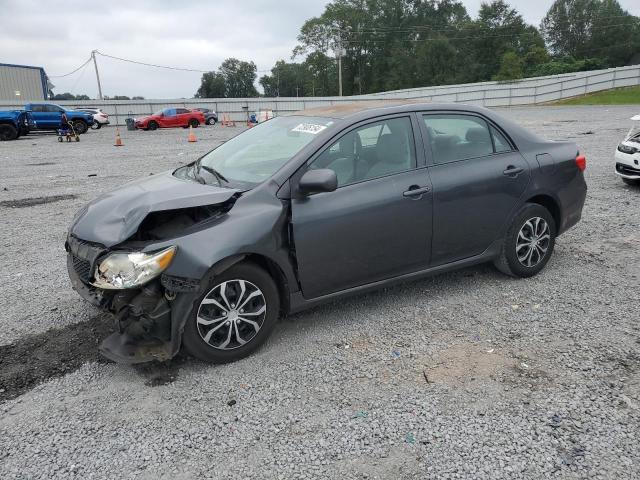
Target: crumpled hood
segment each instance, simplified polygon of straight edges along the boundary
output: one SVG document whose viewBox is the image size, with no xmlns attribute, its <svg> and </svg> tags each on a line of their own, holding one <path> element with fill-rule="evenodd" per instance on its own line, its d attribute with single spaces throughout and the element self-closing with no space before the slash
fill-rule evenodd
<svg viewBox="0 0 640 480">
<path fill-rule="evenodd" d="M 148 214 L 157 211 L 171 210 L 223 203 L 240 191 L 234 189 L 205 185 L 192 181 L 175 178 L 171 172 L 165 172 L 128 183 L 119 188 L 99 197 L 84 208 L 70 229 L 70 233 L 81 240 L 98 243 L 108 247 L 121 243 L 131 237 Z"/>
</svg>

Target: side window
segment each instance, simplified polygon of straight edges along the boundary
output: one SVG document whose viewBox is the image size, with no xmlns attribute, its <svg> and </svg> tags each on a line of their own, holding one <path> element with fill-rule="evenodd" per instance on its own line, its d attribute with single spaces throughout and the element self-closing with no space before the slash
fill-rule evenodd
<svg viewBox="0 0 640 480">
<path fill-rule="evenodd" d="M 513 150 L 511 146 L 502 133 L 498 131 L 495 127 L 491 126 L 490 128 L 494 143 L 495 153 L 508 152 Z"/>
<path fill-rule="evenodd" d="M 423 119 L 427 128 L 429 140 L 435 164 L 440 164 L 477 157 L 485 156 L 494 153 L 492 141 L 487 123 L 481 118 L 469 115 L 448 114 L 440 115 L 424 115 Z"/>
<path fill-rule="evenodd" d="M 178 108 L 177 110 L 176 108 L 177 114 L 183 114 L 190 113 L 190 111 L 186 109 L 182 108 Z"/>
<path fill-rule="evenodd" d="M 45 111 L 52 113 L 62 113 L 62 109 L 60 107 L 53 105 L 45 105 Z"/>
<path fill-rule="evenodd" d="M 44 105 L 40 105 L 36 104 L 37 105 L 32 105 L 32 111 L 35 112 L 45 112 L 45 108 Z"/>
<path fill-rule="evenodd" d="M 411 120 L 407 117 L 401 117 L 377 122 L 352 130 L 344 135 L 319 155 L 308 168 L 315 169 L 329 168 L 335 171 L 338 179 L 338 187 L 342 186 L 406 171 L 414 168 L 416 164 L 415 147 Z"/>
<path fill-rule="evenodd" d="M 176 114 L 176 109 L 170 108 L 168 108 L 163 110 L 163 114 L 166 116 L 175 116 Z"/>
</svg>

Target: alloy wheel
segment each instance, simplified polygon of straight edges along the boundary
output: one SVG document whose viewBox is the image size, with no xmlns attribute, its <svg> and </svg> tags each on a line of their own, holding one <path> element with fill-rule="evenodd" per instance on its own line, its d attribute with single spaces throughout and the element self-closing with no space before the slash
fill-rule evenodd
<svg viewBox="0 0 640 480">
<path fill-rule="evenodd" d="M 543 260 L 547 253 L 551 240 L 550 229 L 548 224 L 542 217 L 535 217 L 526 221 L 519 231 L 516 243 L 516 254 L 519 261 L 523 266 L 531 268 L 536 266 Z"/>
<path fill-rule="evenodd" d="M 230 350 L 241 347 L 249 342 L 257 335 L 265 320 L 267 307 L 265 297 L 260 289 L 251 282 L 239 279 L 225 281 L 215 286 L 202 300 L 199 307 L 197 317 L 197 328 L 202 339 L 212 348 L 222 350 Z"/>
</svg>

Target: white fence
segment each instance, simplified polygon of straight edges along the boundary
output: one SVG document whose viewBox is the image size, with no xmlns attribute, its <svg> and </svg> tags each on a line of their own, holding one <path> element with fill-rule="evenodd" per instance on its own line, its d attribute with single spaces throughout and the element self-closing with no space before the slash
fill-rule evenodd
<svg viewBox="0 0 640 480">
<path fill-rule="evenodd" d="M 470 84 L 417 88 L 346 97 L 296 97 L 224 99 L 178 99 L 122 101 L 107 100 L 73 101 L 65 101 L 55 102 L 65 106 L 93 106 L 101 108 L 110 115 L 112 123 L 122 125 L 126 117 L 146 115 L 167 107 L 182 106 L 188 108 L 203 107 L 212 109 L 221 114 L 226 113 L 234 121 L 246 121 L 248 113 L 264 109 L 271 109 L 277 114 L 285 114 L 308 108 L 333 104 L 358 101 L 389 99 L 404 99 L 408 98 L 430 102 L 459 102 L 490 107 L 497 107 L 539 104 L 613 88 L 640 85 L 640 65 L 525 79 L 512 82 L 485 82 Z M 22 108 L 24 104 L 7 101 L 0 101 L 0 110 Z"/>
</svg>

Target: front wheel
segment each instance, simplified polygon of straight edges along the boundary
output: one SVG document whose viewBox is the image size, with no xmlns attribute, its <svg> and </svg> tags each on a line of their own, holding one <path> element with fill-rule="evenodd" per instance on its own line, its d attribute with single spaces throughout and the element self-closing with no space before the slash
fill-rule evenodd
<svg viewBox="0 0 640 480">
<path fill-rule="evenodd" d="M 622 177 L 623 182 L 628 185 L 631 186 L 640 186 L 640 179 L 631 179 Z"/>
<path fill-rule="evenodd" d="M 212 117 L 211 117 L 207 119 L 206 122 L 207 125 L 215 125 L 216 123 L 216 119 Z"/>
<path fill-rule="evenodd" d="M 159 125 L 154 121 L 150 121 L 147 126 L 148 130 L 155 131 L 158 127 Z"/>
<path fill-rule="evenodd" d="M 6 141 L 15 140 L 18 136 L 18 131 L 13 125 L 5 124 L 0 124 L 0 141 Z"/>
<path fill-rule="evenodd" d="M 91 125 L 91 129 L 95 130 L 99 130 L 101 128 L 102 124 L 96 121 Z"/>
<path fill-rule="evenodd" d="M 273 330 L 279 314 L 280 302 L 277 288 L 271 276 L 264 270 L 252 263 L 240 263 L 219 275 L 209 277 L 204 293 L 196 301 L 185 326 L 183 343 L 188 352 L 198 358 L 211 363 L 223 363 L 238 360 L 250 354 L 263 344 Z"/>
<path fill-rule="evenodd" d="M 195 128 L 199 127 L 200 123 L 197 119 L 190 119 L 188 123 L 189 126 Z"/>
<path fill-rule="evenodd" d="M 534 276 L 544 268 L 553 253 L 557 231 L 553 217 L 547 209 L 537 204 L 525 204 L 514 218 L 506 234 L 500 255 L 494 262 L 495 266 L 502 272 L 508 275 L 524 278 Z"/>
</svg>

